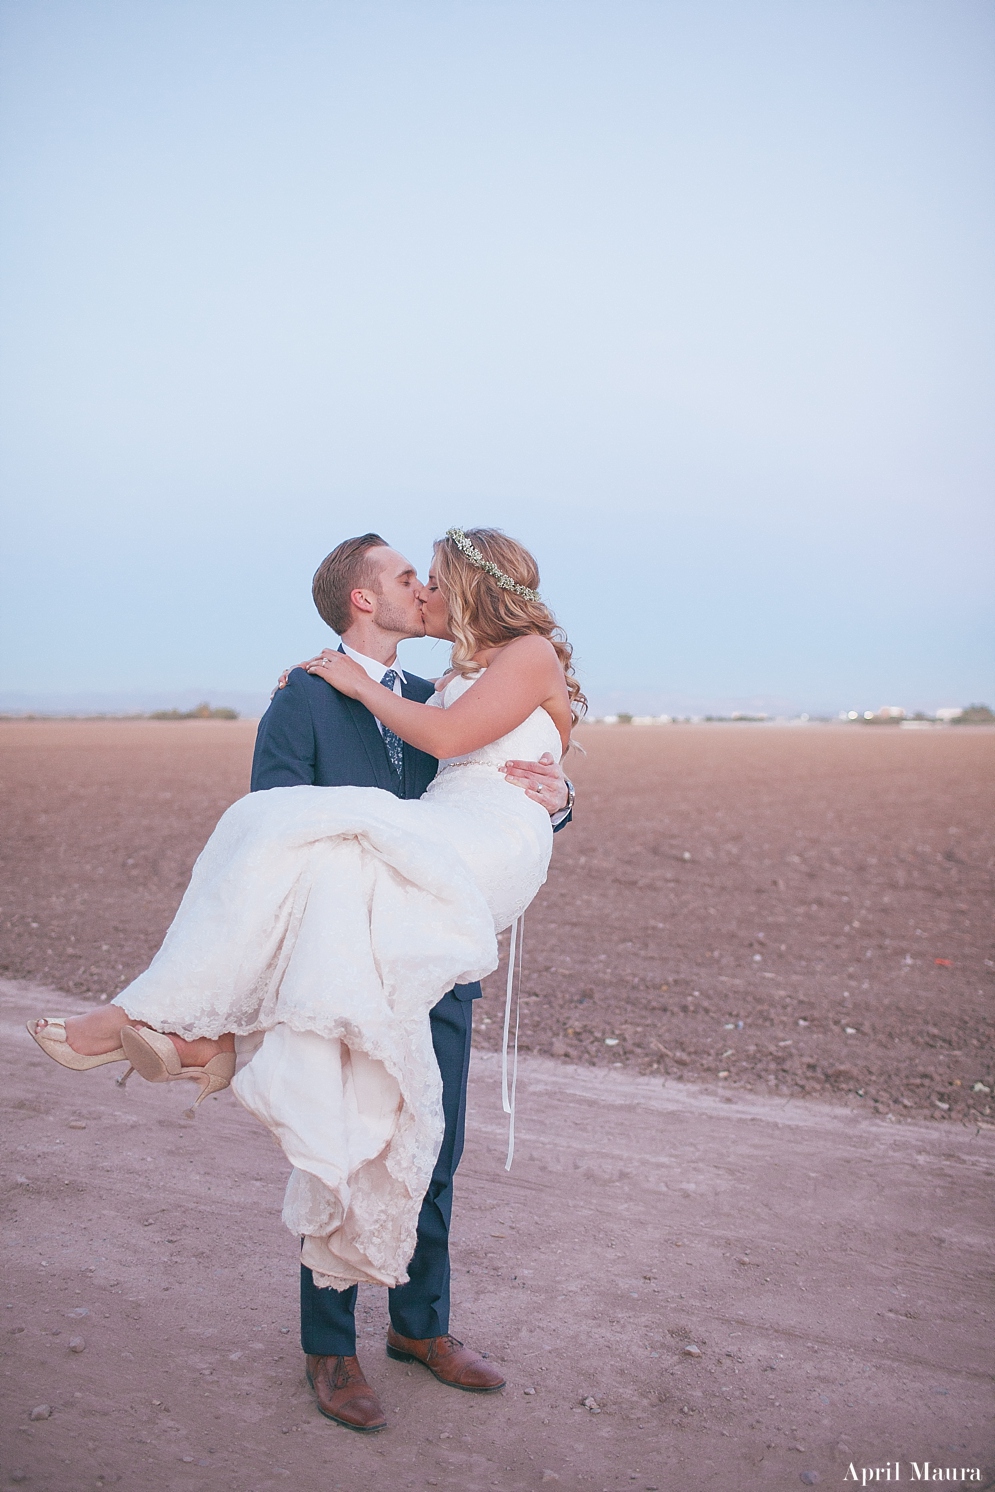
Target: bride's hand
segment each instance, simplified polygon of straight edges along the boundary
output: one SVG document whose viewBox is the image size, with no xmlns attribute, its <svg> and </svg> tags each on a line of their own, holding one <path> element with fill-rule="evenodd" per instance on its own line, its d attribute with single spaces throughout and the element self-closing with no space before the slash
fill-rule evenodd
<svg viewBox="0 0 995 1492">
<path fill-rule="evenodd" d="M 292 666 L 281 673 L 276 687 L 271 694 L 271 700 L 277 691 L 284 689 L 287 685 L 290 674 L 296 667 L 308 671 L 312 665 L 322 662 L 327 658 L 335 655 L 335 651 L 330 649 L 324 649 L 320 654 L 313 658 Z"/>
<path fill-rule="evenodd" d="M 338 651 L 325 650 L 321 656 L 304 665 L 308 673 L 322 678 L 339 692 L 352 698 L 359 699 L 363 686 L 371 683 L 368 673 L 356 662 Z"/>
</svg>

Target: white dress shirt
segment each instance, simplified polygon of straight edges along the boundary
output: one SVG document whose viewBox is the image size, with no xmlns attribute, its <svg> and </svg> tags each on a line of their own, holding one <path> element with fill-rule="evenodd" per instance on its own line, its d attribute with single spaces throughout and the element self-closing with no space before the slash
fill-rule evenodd
<svg viewBox="0 0 995 1492">
<path fill-rule="evenodd" d="M 345 654 L 360 665 L 374 682 L 381 683 L 384 675 L 389 669 L 393 669 L 396 675 L 392 691 L 401 697 L 403 691 L 401 686 L 405 676 L 397 663 L 385 664 L 365 656 L 343 643 L 342 647 Z M 379 729 L 382 735 L 384 728 L 383 723 L 374 716 Z"/>
</svg>

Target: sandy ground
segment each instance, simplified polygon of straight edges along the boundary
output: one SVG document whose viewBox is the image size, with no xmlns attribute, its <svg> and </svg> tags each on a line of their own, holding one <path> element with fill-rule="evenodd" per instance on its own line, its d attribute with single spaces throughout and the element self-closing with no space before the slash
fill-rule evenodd
<svg viewBox="0 0 995 1492">
<path fill-rule="evenodd" d="M 922 1465 L 977 1468 L 983 1486 L 995 1470 L 991 1383 L 992 1314 L 983 1281 L 990 1258 L 995 1133 L 974 1127 L 883 1120 L 842 1106 L 748 1094 L 720 1097 L 655 1076 L 593 1071 L 532 1057 L 524 1062 L 517 1162 L 507 1176 L 496 1058 L 484 1053 L 474 1063 L 469 1146 L 461 1169 L 454 1239 L 454 1331 L 501 1362 L 509 1385 L 499 1397 L 465 1396 L 384 1357 L 385 1293 L 362 1291 L 360 1355 L 391 1416 L 387 1433 L 365 1440 L 320 1418 L 308 1394 L 296 1339 L 296 1246 L 278 1220 L 286 1165 L 269 1137 L 225 1094 L 192 1122 L 183 1118 L 184 1095 L 135 1081 L 121 1093 L 110 1069 L 77 1076 L 57 1068 L 33 1048 L 20 1023 L 32 1012 L 78 1003 L 12 981 L 4 985 L 3 1064 L 7 1123 L 3 1463 L 6 1482 L 45 1492 L 112 1486 L 180 1492 L 259 1492 L 273 1488 L 531 1489 L 546 1483 L 579 1489 L 773 1489 L 844 1484 L 849 1466 Z"/>
<path fill-rule="evenodd" d="M 519 1152 L 507 1177 L 494 1054 L 500 975 L 478 1009 L 468 1148 L 458 1177 L 453 1330 L 503 1363 L 510 1387 L 494 1399 L 462 1395 L 383 1357 L 384 1295 L 363 1293 L 361 1354 L 392 1418 L 385 1435 L 365 1441 L 320 1419 L 304 1384 L 296 1335 L 296 1248 L 278 1220 L 285 1162 L 228 1094 L 187 1122 L 184 1096 L 137 1082 L 120 1092 L 110 1069 L 77 1077 L 46 1061 L 22 1031 L 27 1015 L 66 1013 L 119 990 L 154 953 L 216 816 L 245 789 L 254 728 L 248 723 L 0 723 L 0 778 L 7 828 L 0 860 L 8 1224 L 2 1476 L 12 1484 L 60 1492 L 99 1486 L 239 1492 L 298 1484 L 316 1488 L 614 1488 L 761 1489 L 844 1482 L 849 1466 L 980 1467 L 978 1486 L 992 1481 L 991 1179 L 993 1148 L 990 902 L 993 732 L 701 727 L 586 730 L 587 755 L 571 764 L 580 792 L 577 822 L 558 838 L 550 880 L 528 917 Z"/>
</svg>

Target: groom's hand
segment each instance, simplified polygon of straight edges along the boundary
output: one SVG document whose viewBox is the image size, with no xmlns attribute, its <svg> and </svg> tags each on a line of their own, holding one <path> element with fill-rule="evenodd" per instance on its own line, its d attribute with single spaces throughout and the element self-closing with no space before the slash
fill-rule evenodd
<svg viewBox="0 0 995 1492">
<path fill-rule="evenodd" d="M 567 807 L 569 800 L 569 791 L 565 777 L 560 766 L 549 753 L 544 753 L 538 762 L 513 760 L 505 763 L 504 772 L 506 780 L 524 788 L 528 796 L 543 807 L 553 816 Z"/>
</svg>

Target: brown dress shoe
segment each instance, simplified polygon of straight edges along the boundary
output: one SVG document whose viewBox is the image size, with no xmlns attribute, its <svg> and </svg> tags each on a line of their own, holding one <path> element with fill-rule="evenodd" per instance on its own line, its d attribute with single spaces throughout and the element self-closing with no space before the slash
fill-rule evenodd
<svg viewBox="0 0 995 1492">
<path fill-rule="evenodd" d="M 306 1360 L 306 1371 L 308 1383 L 314 1391 L 319 1411 L 326 1417 L 348 1428 L 363 1432 L 373 1432 L 385 1429 L 387 1422 L 383 1408 L 375 1392 L 367 1383 L 356 1356 L 327 1356 L 307 1355 Z"/>
<path fill-rule="evenodd" d="M 484 1393 L 497 1391 L 505 1385 L 505 1380 L 497 1370 L 478 1354 L 467 1348 L 451 1335 L 419 1340 L 402 1337 L 391 1325 L 388 1330 L 386 1351 L 390 1358 L 403 1362 L 419 1362 L 428 1368 L 440 1382 L 470 1392 Z"/>
</svg>

